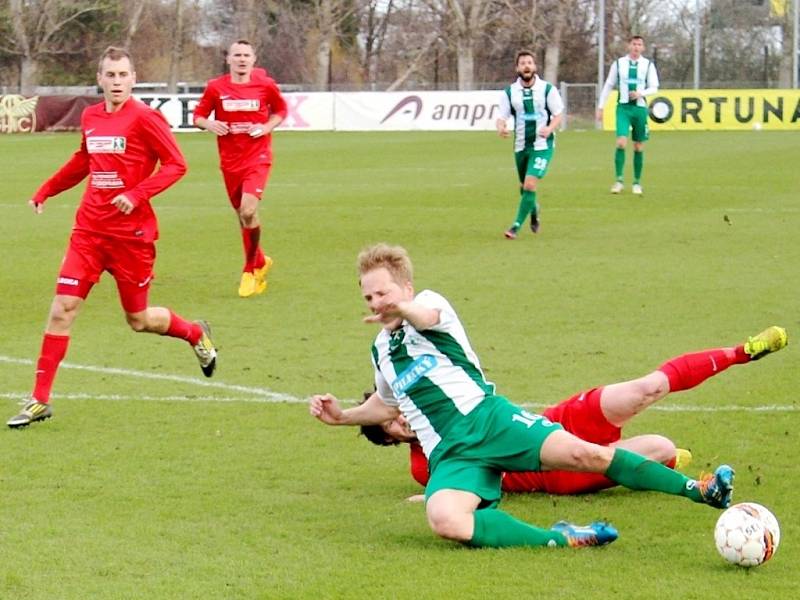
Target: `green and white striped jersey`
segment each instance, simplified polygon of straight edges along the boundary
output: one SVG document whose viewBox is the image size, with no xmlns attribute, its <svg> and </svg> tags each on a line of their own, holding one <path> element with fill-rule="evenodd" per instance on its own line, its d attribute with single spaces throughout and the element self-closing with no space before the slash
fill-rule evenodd
<svg viewBox="0 0 800 600">
<path fill-rule="evenodd" d="M 630 91 L 636 91 L 645 96 L 653 95 L 658 91 L 659 80 L 655 64 L 641 55 L 635 62 L 627 55 L 616 60 L 611 66 L 606 80 L 598 101 L 598 108 L 603 108 L 610 93 L 614 88 L 619 91 L 618 102 L 623 104 L 634 103 L 638 106 L 648 106 L 645 98 L 641 97 L 634 101 L 630 100 L 629 95 Z"/>
<path fill-rule="evenodd" d="M 395 331 L 380 330 L 372 347 L 372 358 L 375 369 L 375 381 L 377 392 L 386 404 L 398 407 L 419 439 L 425 454 L 430 457 L 434 449 L 457 423 L 468 415 L 488 396 L 494 394 L 494 384 L 486 380 L 477 357 L 470 344 L 464 329 L 453 308 L 443 296 L 430 290 L 425 290 L 417 294 L 414 301 L 429 308 L 437 309 L 440 313 L 439 322 L 430 329 L 419 331 L 406 321 Z"/>
<path fill-rule="evenodd" d="M 539 135 L 539 130 L 549 124 L 552 118 L 563 112 L 563 103 L 559 93 L 555 86 L 535 76 L 534 83 L 530 88 L 523 87 L 521 77 L 505 88 L 500 97 L 499 106 L 499 117 L 505 119 L 514 118 L 514 151 L 518 152 L 525 149 L 544 150 L 554 147 L 555 134 L 552 134 L 546 138 Z"/>
</svg>

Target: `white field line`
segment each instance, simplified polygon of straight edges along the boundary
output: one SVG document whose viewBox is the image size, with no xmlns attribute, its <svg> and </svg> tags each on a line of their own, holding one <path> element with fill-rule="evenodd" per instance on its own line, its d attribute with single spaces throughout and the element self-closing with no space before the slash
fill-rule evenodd
<svg viewBox="0 0 800 600">
<path fill-rule="evenodd" d="M 186 376 L 145 372 L 133 370 L 87 365 L 77 365 L 65 362 L 61 364 L 62 368 L 81 370 L 90 372 L 119 375 L 142 379 L 171 381 L 243 394 L 243 396 L 191 395 L 173 395 L 163 396 L 141 395 L 95 394 L 81 393 L 63 394 L 53 393 L 52 398 L 59 399 L 129 401 L 137 400 L 179 402 L 208 402 L 283 403 L 305 404 L 309 399 L 260 388 L 207 380 Z M 737 405 L 715 406 L 665 404 L 657 404 L 647 409 L 650 411 L 700 413 L 735 412 L 764 413 L 781 412 L 798 412 L 799 408 L 792 405 L 741 406 Z M 0 392 L 0 399 L 24 400 L 29 397 L 30 392 Z M 0 355 L 0 363 L 34 365 L 31 359 L 21 359 Z M 519 403 L 526 408 L 545 408 L 551 404 L 531 403 Z M 344 400 L 349 403 L 356 403 L 352 400 Z"/>
</svg>

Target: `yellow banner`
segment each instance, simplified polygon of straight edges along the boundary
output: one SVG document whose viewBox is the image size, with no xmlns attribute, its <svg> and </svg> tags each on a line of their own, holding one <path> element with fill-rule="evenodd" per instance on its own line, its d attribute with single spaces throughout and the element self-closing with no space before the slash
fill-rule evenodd
<svg viewBox="0 0 800 600">
<path fill-rule="evenodd" d="M 721 90 L 706 89 L 702 90 L 663 90 L 649 98 L 649 126 L 652 131 L 665 130 L 800 130 L 800 90 L 787 89 Z M 604 108 L 603 115 L 603 129 L 615 131 L 616 94 L 612 92 Z"/>
</svg>

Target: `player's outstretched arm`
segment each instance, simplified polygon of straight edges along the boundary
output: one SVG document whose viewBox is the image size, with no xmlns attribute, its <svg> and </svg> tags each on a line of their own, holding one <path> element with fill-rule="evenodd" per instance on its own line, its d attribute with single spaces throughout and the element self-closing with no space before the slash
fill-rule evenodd
<svg viewBox="0 0 800 600">
<path fill-rule="evenodd" d="M 327 425 L 368 425 L 379 424 L 394 418 L 399 414 L 399 410 L 395 407 L 385 404 L 377 394 L 373 394 L 367 401 L 360 405 L 346 410 L 342 410 L 336 397 L 330 393 L 313 395 L 309 403 L 309 413 Z"/>
<path fill-rule="evenodd" d="M 438 309 L 428 307 L 413 301 L 403 301 L 395 303 L 387 303 L 380 307 L 377 312 L 364 318 L 364 323 L 381 323 L 383 318 L 388 317 L 392 318 L 399 317 L 409 322 L 413 327 L 419 331 L 423 331 L 431 328 L 438 324 L 440 320 L 440 313 Z"/>
</svg>

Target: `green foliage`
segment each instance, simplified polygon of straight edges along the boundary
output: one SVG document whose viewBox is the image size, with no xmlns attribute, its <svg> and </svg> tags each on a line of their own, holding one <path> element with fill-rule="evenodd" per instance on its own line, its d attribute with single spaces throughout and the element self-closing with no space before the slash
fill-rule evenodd
<svg viewBox="0 0 800 600">
<path fill-rule="evenodd" d="M 55 385 L 54 419 L 21 431 L 0 431 L 2 506 L 0 513 L 0 597 L 17 599 L 84 598 L 306 598 L 445 597 L 664 598 L 790 598 L 795 596 L 800 533 L 795 457 L 799 420 L 795 390 L 800 208 L 795 136 L 767 131 L 734 133 L 657 133 L 647 147 L 643 198 L 611 196 L 613 135 L 574 131 L 560 136 L 552 168 L 540 185 L 543 231 L 508 242 L 501 236 L 517 210 L 516 182 L 510 144 L 489 133 L 277 133 L 274 172 L 261 208 L 265 248 L 276 260 L 267 295 L 244 301 L 235 296 L 242 251 L 234 217 L 226 202 L 211 135 L 187 134 L 178 138 L 191 165 L 186 179 L 154 201 L 162 225 L 157 274 L 150 298 L 186 316 L 211 320 L 221 353 L 216 383 L 259 388 L 249 394 L 231 387 L 204 387 L 192 352 L 180 342 L 127 331 L 111 278 L 105 277 L 92 293 L 74 329 L 67 364 L 131 370 L 129 374 L 62 368 Z M 716 553 L 711 535 L 718 512 L 671 496 L 614 490 L 588 497 L 515 496 L 503 500 L 507 511 L 537 524 L 607 518 L 621 530 L 621 540 L 603 550 L 470 550 L 436 539 L 428 530 L 421 506 L 403 501 L 418 490 L 407 474 L 407 456 L 403 448 L 373 449 L 351 429 L 330 429 L 312 420 L 302 403 L 263 403 L 265 389 L 301 398 L 327 390 L 353 400 L 372 382 L 368 350 L 375 329 L 359 322 L 365 311 L 356 283 L 354 257 L 365 244 L 381 240 L 405 244 L 415 260 L 417 286 L 445 293 L 460 313 L 490 379 L 514 401 L 541 407 L 588 387 L 639 376 L 677 354 L 706 347 L 735 344 L 773 322 L 789 328 L 790 348 L 753 365 L 736 367 L 692 391 L 670 397 L 628 426 L 626 433 L 661 432 L 695 453 L 691 474 L 729 460 L 738 470 L 736 498 L 770 506 L 782 523 L 783 541 L 773 561 L 750 572 L 727 566 Z M 52 198 L 37 218 L 24 203 L 33 191 L 78 145 L 77 135 L 0 136 L 0 151 L 15 162 L 0 182 L 0 235 L 4 250 L 0 323 L 0 406 L 9 417 L 30 387 L 34 359 L 80 189 Z M 145 376 L 177 375 L 190 380 L 157 380 Z"/>
</svg>

